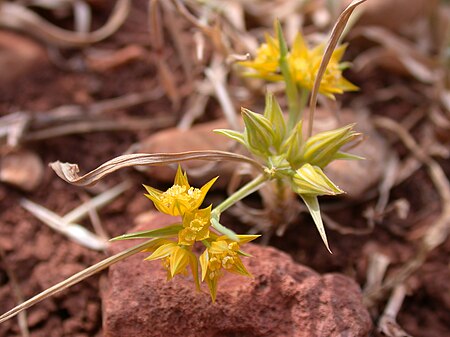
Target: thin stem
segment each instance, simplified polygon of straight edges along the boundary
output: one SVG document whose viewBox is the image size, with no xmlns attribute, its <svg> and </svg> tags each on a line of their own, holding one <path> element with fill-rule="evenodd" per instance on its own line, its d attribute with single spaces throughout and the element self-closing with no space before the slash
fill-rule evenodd
<svg viewBox="0 0 450 337">
<path fill-rule="evenodd" d="M 284 58 L 280 58 L 280 66 L 281 70 L 286 86 L 286 94 L 288 102 L 288 132 L 293 129 L 297 122 L 300 120 L 302 112 L 300 107 L 297 87 L 291 76 L 286 60 Z"/>
<path fill-rule="evenodd" d="M 231 195 L 220 204 L 214 208 L 213 212 L 218 215 L 236 203 L 252 193 L 259 189 L 259 187 L 265 183 L 269 179 L 265 175 L 261 174 L 248 183 L 238 190 Z"/>
<path fill-rule="evenodd" d="M 114 255 L 103 260 L 98 263 L 79 272 L 59 283 L 49 288 L 17 306 L 0 316 L 0 323 L 1 323 L 13 317 L 24 310 L 45 299 L 67 288 L 72 286 L 117 262 L 140 252 L 148 246 L 153 241 L 151 240 L 145 242 Z"/>
<path fill-rule="evenodd" d="M 299 98 L 298 89 L 292 77 L 287 60 L 288 51 L 286 42 L 284 38 L 281 25 L 277 19 L 275 28 L 277 33 L 277 37 L 279 42 L 280 53 L 279 64 L 280 69 L 283 76 L 286 87 L 286 94 L 288 101 L 288 109 L 289 113 L 288 124 L 288 132 L 293 129 L 300 117 L 301 112 L 300 111 Z"/>
<path fill-rule="evenodd" d="M 328 41 L 316 76 L 311 94 L 310 105 L 310 111 L 308 120 L 307 137 L 308 138 L 312 135 L 313 123 L 321 81 L 326 70 L 328 64 L 332 56 L 334 50 L 338 42 L 353 11 L 357 6 L 366 1 L 367 0 L 353 0 L 341 14 L 332 30 L 331 35 Z"/>
</svg>

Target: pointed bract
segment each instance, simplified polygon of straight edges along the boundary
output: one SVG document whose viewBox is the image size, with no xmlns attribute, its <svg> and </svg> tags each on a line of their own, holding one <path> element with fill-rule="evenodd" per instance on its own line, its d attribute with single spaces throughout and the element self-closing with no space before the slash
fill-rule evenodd
<svg viewBox="0 0 450 337">
<path fill-rule="evenodd" d="M 268 119 L 261 115 L 244 108 L 242 108 L 241 111 L 245 126 L 244 137 L 246 143 L 249 150 L 253 153 L 257 155 L 261 155 L 265 156 L 270 155 L 270 148 L 272 144 L 274 135 L 270 121 Z"/>
<path fill-rule="evenodd" d="M 240 143 L 245 146 L 247 146 L 246 145 L 243 133 L 234 130 L 224 129 L 216 129 L 212 131 L 218 134 L 221 134 Z"/>
<path fill-rule="evenodd" d="M 342 147 L 343 146 L 353 140 L 353 139 L 360 134 L 353 130 L 354 124 L 352 124 L 330 131 L 321 132 L 309 138 L 305 143 L 303 155 L 304 161 L 322 168 L 329 164 L 332 161 L 340 156 L 339 152 Z"/>
<path fill-rule="evenodd" d="M 282 144 L 285 138 L 286 134 L 286 125 L 282 111 L 276 99 L 271 93 L 267 93 L 266 95 L 264 117 L 269 120 L 273 131 L 273 144 L 276 150 L 279 151 Z"/>
<path fill-rule="evenodd" d="M 301 196 L 307 207 L 312 217 L 322 239 L 327 249 L 330 253 L 332 253 L 329 247 L 329 246 L 326 234 L 321 215 L 320 210 L 319 203 L 317 197 L 318 196 L 301 195 Z"/>
<path fill-rule="evenodd" d="M 319 167 L 308 164 L 304 164 L 302 167 L 296 170 L 292 180 L 291 186 L 296 193 L 302 195 L 316 196 L 325 195 L 333 195 L 345 193 L 335 185 L 331 181 L 322 171 Z"/>
<path fill-rule="evenodd" d="M 286 156 L 286 160 L 288 161 L 292 168 L 296 169 L 304 162 L 303 155 L 303 140 L 302 125 L 302 121 L 300 121 L 291 132 L 290 136 L 286 140 L 283 145 L 282 151 Z"/>
<path fill-rule="evenodd" d="M 202 271 L 202 281 L 206 281 L 213 301 L 214 303 L 216 297 L 218 281 L 221 276 L 224 269 L 230 272 L 246 276 L 252 277 L 243 264 L 239 255 L 240 247 L 238 243 L 231 240 L 224 236 L 221 236 L 210 242 L 210 245 L 200 257 L 200 264 Z M 247 236 L 240 236 L 240 240 L 243 242 L 248 242 L 259 236 L 249 235 Z"/>
<path fill-rule="evenodd" d="M 163 213 L 174 216 L 179 216 L 184 214 L 184 213 L 198 209 L 201 205 L 207 193 L 218 177 L 212 179 L 199 189 L 197 188 L 190 187 L 186 174 L 182 172 L 181 168 L 179 166 L 175 178 L 174 185 L 164 192 L 158 190 L 149 186 L 143 185 L 148 192 L 145 196 L 152 200 L 156 208 Z"/>
<path fill-rule="evenodd" d="M 170 272 L 172 277 L 173 277 L 177 274 L 184 272 L 190 261 L 189 256 L 191 253 L 185 249 L 181 247 L 177 246 L 173 250 L 170 256 Z"/>
</svg>

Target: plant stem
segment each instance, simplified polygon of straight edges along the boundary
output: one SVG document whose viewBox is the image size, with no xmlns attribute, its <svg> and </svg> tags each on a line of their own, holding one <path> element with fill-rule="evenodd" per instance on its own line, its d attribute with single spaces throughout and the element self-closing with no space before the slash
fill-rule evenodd
<svg viewBox="0 0 450 337">
<path fill-rule="evenodd" d="M 281 71 L 283 75 L 286 86 L 286 94 L 288 102 L 288 122 L 287 129 L 288 127 L 288 132 L 292 130 L 301 117 L 301 112 L 299 102 L 298 92 L 297 87 L 292 78 L 287 64 L 286 60 L 280 59 L 280 65 Z"/>
<path fill-rule="evenodd" d="M 268 179 L 265 175 L 261 174 L 248 183 L 238 190 L 231 195 L 220 204 L 214 208 L 213 213 L 220 215 L 220 213 L 232 206 L 236 203 L 257 190 L 261 185 L 265 183 Z"/>
<path fill-rule="evenodd" d="M 277 19 L 275 28 L 277 33 L 277 37 L 279 42 L 280 53 L 279 64 L 280 69 L 283 76 L 286 87 L 286 94 L 288 101 L 288 109 L 289 113 L 288 124 L 288 133 L 295 126 L 299 119 L 301 113 L 300 110 L 298 89 L 292 77 L 287 60 L 288 50 L 286 42 L 284 38 L 281 25 Z"/>
</svg>

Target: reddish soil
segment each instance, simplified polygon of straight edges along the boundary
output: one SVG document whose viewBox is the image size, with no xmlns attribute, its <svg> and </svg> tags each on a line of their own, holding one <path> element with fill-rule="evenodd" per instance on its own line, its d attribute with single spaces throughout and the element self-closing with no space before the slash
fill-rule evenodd
<svg viewBox="0 0 450 337">
<path fill-rule="evenodd" d="M 19 205 L 20 198 L 26 197 L 61 215 L 71 210 L 82 202 L 85 191 L 62 181 L 47 167 L 43 181 L 35 192 L 23 192 L 14 187 L 0 183 L 0 245 L 6 256 L 0 260 L 0 308 L 1 314 L 18 304 L 12 289 L 12 281 L 5 270 L 10 269 L 15 276 L 24 298 L 28 298 L 104 258 L 104 254 L 81 247 L 47 227 Z M 376 249 L 388 254 L 395 266 L 399 266 L 414 254 L 416 248 L 406 235 L 414 227 L 426 226 L 435 219 L 439 211 L 438 198 L 423 169 L 392 191 L 393 199 L 406 198 L 411 204 L 411 212 L 406 219 L 400 220 L 394 216 L 375 228 L 371 234 L 361 236 L 344 235 L 328 230 L 333 255 L 327 253 L 309 217 L 305 215 L 289 228 L 284 238 L 272 238 L 270 244 L 290 254 L 297 262 L 302 263 L 321 273 L 339 272 L 352 277 L 362 286 L 365 282 L 368 256 Z M 0 83 L 0 117 L 17 111 L 29 111 L 33 116 L 60 105 L 83 104 L 157 87 L 154 61 L 150 60 L 139 60 L 101 73 L 90 71 L 80 72 L 61 69 L 49 61 L 41 60 L 19 77 L 7 83 Z M 429 255 L 426 262 L 408 282 L 410 291 L 399 313 L 398 322 L 410 335 L 429 337 L 450 335 L 449 259 L 450 255 L 450 240 Z M 92 277 L 77 285 L 36 305 L 27 311 L 29 328 L 33 337 L 68 336 L 102 336 L 102 312 L 99 289 L 99 280 L 104 274 Z M 105 161 L 123 153 L 135 142 L 149 135 L 144 131 L 115 131 L 74 135 L 27 143 L 22 146 L 38 153 L 45 165 L 56 160 L 78 163 L 83 172 L 93 169 Z M 103 225 L 110 236 L 122 234 L 132 227 L 135 216 L 151 208 L 150 202 L 143 196 L 142 183 L 155 183 L 149 178 L 130 169 L 121 171 L 104 180 L 99 187 L 112 186 L 125 178 L 131 179 L 134 187 L 99 212 Z M 146 1 L 135 1 L 131 15 L 124 27 L 106 42 L 99 43 L 101 47 L 118 48 L 134 43 L 148 47 Z M 164 97 L 147 104 L 111 114 L 111 119 L 132 116 L 159 116 L 169 113 L 175 114 L 168 99 Z M 329 214 L 340 223 L 354 227 L 366 227 L 362 213 L 375 200 L 371 200 Z M 405 106 L 395 101 L 389 101 L 380 106 L 376 106 L 375 113 L 404 116 Z M 21 336 L 16 317 L 0 325 L 0 337 Z M 108 16 L 109 8 L 99 7 L 95 16 L 100 23 Z M 231 227 L 241 232 L 247 229 L 235 219 L 228 218 Z M 82 52 L 70 50 L 63 53 L 68 59 L 79 57 Z M 383 86 L 383 74 L 372 74 L 379 77 L 378 85 Z M 214 107 L 208 106 L 209 115 L 214 115 Z M 447 176 L 450 176 L 450 165 L 445 165 Z"/>
</svg>

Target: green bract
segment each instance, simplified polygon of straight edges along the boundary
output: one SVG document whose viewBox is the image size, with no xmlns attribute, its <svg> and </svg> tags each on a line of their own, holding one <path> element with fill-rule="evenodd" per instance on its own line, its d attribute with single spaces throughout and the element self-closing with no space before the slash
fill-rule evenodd
<svg viewBox="0 0 450 337">
<path fill-rule="evenodd" d="M 355 138 L 358 134 L 353 130 L 354 124 L 352 124 L 333 130 L 319 133 L 309 138 L 306 142 L 303 154 L 304 161 L 323 168 L 335 159 L 342 158 L 343 153 L 339 153 L 339 150 L 346 144 Z"/>
<path fill-rule="evenodd" d="M 268 93 L 266 96 L 264 115 L 269 121 L 271 127 L 273 131 L 273 137 L 272 141 L 275 151 L 279 152 L 286 135 L 286 125 L 282 111 L 278 103 L 274 98 L 272 94 Z"/>
<path fill-rule="evenodd" d="M 325 195 L 334 195 L 343 193 L 322 171 L 319 167 L 310 165 L 309 163 L 302 166 L 302 167 L 296 170 L 291 182 L 291 186 L 296 193 L 302 195 L 318 196 Z"/>
<path fill-rule="evenodd" d="M 244 139 L 245 143 L 250 151 L 255 154 L 264 157 L 270 156 L 271 152 L 271 146 L 273 143 L 274 138 L 274 134 L 272 124 L 268 119 L 261 115 L 244 108 L 241 109 L 242 115 L 245 124 Z"/>
</svg>

